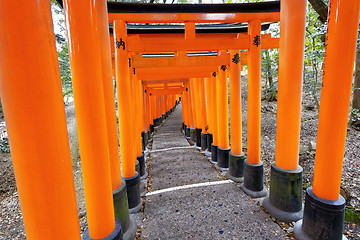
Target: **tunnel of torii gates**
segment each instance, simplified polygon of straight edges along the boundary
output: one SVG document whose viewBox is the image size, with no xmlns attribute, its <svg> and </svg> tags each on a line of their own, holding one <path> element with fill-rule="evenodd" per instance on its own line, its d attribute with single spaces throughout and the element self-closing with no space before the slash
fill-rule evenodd
<svg viewBox="0 0 360 240">
<path fill-rule="evenodd" d="M 82 239 L 130 239 L 134 237 L 134 224 L 129 214 L 140 210 L 141 202 L 139 191 L 140 177 L 146 177 L 143 151 L 152 132 L 174 109 L 181 99 L 184 135 L 196 141 L 196 147 L 202 147 L 220 170 L 228 170 L 228 177 L 241 183 L 244 192 L 253 197 L 266 197 L 262 205 L 275 217 L 286 222 L 297 221 L 293 232 L 298 239 L 342 239 L 345 201 L 339 194 L 359 16 L 360 0 L 352 1 L 330 0 L 330 6 L 315 162 L 313 186 L 307 189 L 304 208 L 302 204 L 302 169 L 298 163 L 306 6 L 306 0 L 282 0 L 274 2 L 208 5 L 107 3 L 103 0 L 65 0 L 63 5 L 65 12 L 85 197 L 88 227 Z M 25 1 L 20 5 L 15 1 L 0 1 L 0 91 L 10 144 L 13 163 L 27 239 L 70 239 L 81 239 L 80 233 L 60 77 L 49 0 Z M 270 191 L 268 196 L 263 184 L 263 167 L 260 157 L 260 61 L 262 48 L 279 48 L 279 69 L 275 160 L 271 167 Z M 242 153 L 241 124 L 240 71 L 243 64 L 248 64 L 247 154 Z M 261 35 L 261 29 L 280 20 L 280 38 L 276 39 L 267 34 Z M 113 85 L 113 75 L 117 84 L 121 169 L 120 162 Z M 229 142 L 228 82 L 230 97 L 231 150 Z M 154 22 L 161 25 L 145 25 Z"/>
</svg>

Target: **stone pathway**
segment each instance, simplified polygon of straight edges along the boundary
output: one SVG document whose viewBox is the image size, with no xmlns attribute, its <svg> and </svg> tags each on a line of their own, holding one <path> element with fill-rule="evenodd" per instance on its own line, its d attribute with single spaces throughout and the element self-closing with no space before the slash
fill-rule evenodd
<svg viewBox="0 0 360 240">
<path fill-rule="evenodd" d="M 224 179 L 204 155 L 190 145 L 181 132 L 181 124 L 182 120 L 181 105 L 176 110 L 154 134 L 152 152 L 148 161 L 149 169 L 149 176 L 152 187 L 145 200 L 144 217 L 142 235 L 142 239 L 274 239 L 287 239 L 287 234 L 265 214 L 261 208 L 245 194 L 241 190 L 234 182 Z"/>
</svg>

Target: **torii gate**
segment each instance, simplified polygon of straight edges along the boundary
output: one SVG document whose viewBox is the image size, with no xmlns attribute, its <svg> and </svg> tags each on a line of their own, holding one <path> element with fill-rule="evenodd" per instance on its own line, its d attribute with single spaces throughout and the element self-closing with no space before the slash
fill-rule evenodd
<svg viewBox="0 0 360 240">
<path fill-rule="evenodd" d="M 298 183 L 298 151 L 303 51 L 306 1 L 281 0 L 281 13 L 271 11 L 278 3 L 207 5 L 182 5 L 182 10 L 177 9 L 179 5 L 164 5 L 148 4 L 142 5 L 110 3 L 108 15 L 105 1 L 65 0 L 65 5 L 75 101 L 87 212 L 88 227 L 83 239 L 119 239 L 129 231 L 127 205 L 122 208 L 123 212 L 118 212 L 117 204 L 126 202 L 126 191 L 121 181 L 111 77 L 111 56 L 108 23 L 114 22 L 115 35 L 126 36 L 126 22 L 135 23 L 187 23 L 194 30 L 194 23 L 223 22 L 249 22 L 250 41 L 259 35 L 261 21 L 273 22 L 281 19 L 277 134 L 275 163 L 272 167 L 272 176 L 267 208 L 275 216 L 276 209 L 290 213 L 298 213 L 298 204 L 292 205 L 287 200 L 299 200 L 299 195 L 288 194 L 288 185 Z M 54 36 L 51 25 L 50 1 L 23 1 L 20 11 L 13 11 L 19 8 L 18 3 L 13 1 L 0 1 L 0 27 L 1 65 L 0 91 L 8 130 L 14 168 L 27 238 L 32 239 L 47 239 L 52 236 L 62 239 L 80 239 L 80 234 L 63 102 L 61 92 Z M 322 90 L 313 188 L 307 189 L 303 223 L 298 222 L 294 230 L 295 236 L 300 239 L 305 235 L 315 239 L 335 237 L 341 240 L 345 201 L 339 194 L 349 101 L 350 100 L 352 73 L 358 26 L 360 1 L 347 1 L 331 0 L 325 62 L 324 86 Z M 128 55 L 117 48 L 117 80 L 121 85 L 119 92 L 119 108 L 132 109 L 130 84 L 137 81 L 129 81 Z M 250 83 L 249 88 L 249 102 L 256 103 L 250 108 L 257 112 L 259 95 L 250 96 L 254 89 L 258 89 L 260 75 L 259 68 L 258 58 L 260 47 L 250 44 L 248 59 Z M 248 143 L 248 162 L 245 168 L 245 182 L 249 180 L 247 187 L 261 183 L 250 176 L 260 176 L 261 165 L 257 164 L 257 140 Z M 123 174 L 128 183 L 128 190 L 136 192 L 137 177 L 134 173 L 135 151 L 129 151 L 129 156 L 121 155 L 128 164 L 123 164 Z M 128 134 L 132 137 L 131 115 L 121 114 L 121 139 Z M 194 31 L 188 31 L 188 39 L 175 41 L 175 45 L 190 42 L 202 49 L 202 42 L 208 47 L 217 45 L 194 40 Z M 225 73 L 220 71 L 218 81 L 219 87 L 211 88 L 212 96 L 216 89 L 223 102 Z M 253 139 L 257 139 L 258 115 L 252 121 Z M 236 46 L 233 40 L 225 40 L 227 50 L 234 50 L 227 47 Z M 121 140 L 122 147 L 134 147 Z M 144 50 L 150 50 L 153 46 L 145 44 Z M 49 66 L 39 71 L 45 62 Z M 337 51 L 345 42 L 347 47 Z M 340 78 L 343 84 L 337 84 Z M 48 208 L 53 212 L 49 216 Z M 240 94 L 229 94 L 235 97 Z M 250 151 L 252 143 L 254 151 Z"/>
</svg>

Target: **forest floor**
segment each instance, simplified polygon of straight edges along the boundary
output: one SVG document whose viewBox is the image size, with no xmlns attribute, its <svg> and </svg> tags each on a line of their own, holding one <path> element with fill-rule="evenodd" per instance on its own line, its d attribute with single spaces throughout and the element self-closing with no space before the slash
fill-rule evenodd
<svg viewBox="0 0 360 240">
<path fill-rule="evenodd" d="M 360 136 L 360 132 L 348 126 L 347 132 L 342 177 L 341 193 L 347 201 L 347 215 L 353 218 L 354 223 L 346 221 L 344 227 L 344 234 L 350 239 L 360 239 Z M 16 185 L 10 153 L 0 152 L 0 239 L 26 239 Z M 317 133 L 318 113 L 313 103 L 312 99 L 307 92 L 303 92 L 303 105 L 301 118 L 300 145 L 299 163 L 303 169 L 304 197 L 306 188 L 312 185 L 312 177 L 315 155 L 315 146 Z M 272 102 L 262 101 L 261 110 L 261 159 L 264 164 L 264 176 L 265 184 L 269 187 L 270 175 L 270 168 L 275 156 L 276 124 L 276 120 L 277 102 Z M 75 158 L 76 162 L 73 169 L 81 232 L 85 231 L 86 225 L 86 211 L 83 191 L 81 165 L 79 158 Z M 247 94 L 246 77 L 242 77 L 242 107 L 243 135 L 244 151 L 246 151 L 247 109 Z M 69 136 L 73 136 L 75 129 L 75 113 L 73 104 L 66 105 L 66 111 Z M 291 229 L 292 224 L 284 224 L 279 221 L 279 225 L 287 229 Z M 6 128 L 0 124 L 0 135 Z M 0 112 L 0 123 L 5 120 Z M 72 141 L 70 138 L 70 146 Z"/>
</svg>

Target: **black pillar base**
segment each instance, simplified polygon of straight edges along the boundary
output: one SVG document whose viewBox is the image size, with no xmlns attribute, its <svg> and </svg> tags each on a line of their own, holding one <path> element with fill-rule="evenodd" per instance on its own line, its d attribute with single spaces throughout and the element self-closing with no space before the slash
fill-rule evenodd
<svg viewBox="0 0 360 240">
<path fill-rule="evenodd" d="M 140 179 L 145 179 L 147 176 L 148 175 L 146 171 L 145 158 L 144 154 L 140 155 L 142 156 L 137 157 L 137 161 L 139 162 L 139 169 Z"/>
<path fill-rule="evenodd" d="M 182 131 L 185 131 L 185 124 L 186 123 L 182 122 Z"/>
<path fill-rule="evenodd" d="M 140 177 L 137 171 L 135 174 L 133 177 L 128 178 L 124 178 L 124 179 L 126 183 L 128 200 L 129 208 L 129 213 L 136 213 L 140 211 L 141 210 L 142 200 L 140 197 Z"/>
<path fill-rule="evenodd" d="M 258 198 L 267 196 L 268 192 L 267 191 L 264 187 L 263 178 L 263 163 L 261 162 L 258 164 L 252 164 L 248 163 L 245 159 L 244 166 L 244 183 L 241 184 L 241 189 L 247 194 L 254 198 Z"/>
<path fill-rule="evenodd" d="M 185 130 L 185 137 L 188 139 L 190 139 L 190 128 L 187 127 Z"/>
<path fill-rule="evenodd" d="M 194 142 L 196 142 L 196 133 L 194 128 L 190 128 L 190 140 Z"/>
<path fill-rule="evenodd" d="M 147 135 L 145 131 L 143 131 L 142 133 L 141 131 L 142 145 L 142 150 L 144 151 L 147 144 Z"/>
<path fill-rule="evenodd" d="M 314 194 L 310 186 L 306 191 L 304 211 L 303 219 L 295 223 L 294 230 L 294 234 L 296 238 L 300 240 L 307 239 L 331 239 L 335 240 L 346 239 L 343 235 L 343 226 L 345 215 L 345 207 L 346 203 L 344 199 L 340 194 L 338 200 L 334 201 L 324 199 L 319 197 Z"/>
<path fill-rule="evenodd" d="M 224 149 L 220 149 L 222 148 L 218 147 L 217 152 L 217 162 L 215 166 L 218 170 L 224 171 L 228 171 L 229 169 L 229 158 L 230 148 Z"/>
<path fill-rule="evenodd" d="M 201 135 L 202 129 L 198 128 L 195 129 L 196 135 L 196 146 L 197 148 L 201 148 Z"/>
<path fill-rule="evenodd" d="M 135 171 L 139 173 L 140 173 L 140 165 L 138 159 L 137 160 L 135 163 Z"/>
<path fill-rule="evenodd" d="M 208 133 L 207 136 L 207 149 L 210 153 L 211 151 L 211 146 L 213 142 L 213 135 L 210 133 Z"/>
<path fill-rule="evenodd" d="M 154 125 L 150 124 L 149 127 L 150 134 L 154 132 L 155 128 L 154 130 Z"/>
<path fill-rule="evenodd" d="M 209 134 L 205 133 L 201 133 L 201 150 L 204 151 L 207 149 L 207 135 Z"/>
<path fill-rule="evenodd" d="M 107 236 L 105 238 L 97 239 L 96 240 L 122 240 L 123 239 L 122 237 L 121 224 L 119 219 L 115 218 L 115 228 L 112 233 L 111 233 Z M 89 229 L 87 228 L 84 232 L 81 238 L 83 239 L 81 240 L 95 240 L 91 238 L 90 239 L 89 233 Z"/>
<path fill-rule="evenodd" d="M 217 154 L 218 149 L 218 145 L 211 144 L 211 159 L 210 161 L 214 164 L 216 164 L 218 160 L 217 161 L 218 152 Z"/>
<path fill-rule="evenodd" d="M 272 163 L 271 168 L 270 186 L 270 190 L 269 197 L 265 198 L 263 205 L 271 215 L 284 222 L 292 222 L 297 221 L 303 217 L 302 196 L 302 174 L 303 170 L 299 165 L 297 170 L 288 170 L 282 169 L 276 166 L 275 163 Z"/>
<path fill-rule="evenodd" d="M 146 147 L 149 143 L 150 137 L 151 135 L 149 130 L 145 132 L 146 143 L 145 148 L 146 150 Z"/>
<path fill-rule="evenodd" d="M 229 170 L 227 174 L 226 175 L 227 178 L 232 180 L 236 182 L 242 183 L 244 180 L 244 168 L 245 154 L 238 155 L 234 155 L 231 153 L 229 153 Z"/>
<path fill-rule="evenodd" d="M 129 216 L 128 201 L 126 186 L 125 182 L 123 182 L 119 188 L 113 191 L 113 197 L 114 207 L 115 217 L 120 220 L 121 224 L 121 229 L 123 234 L 123 238 L 124 240 L 133 239 L 135 238 L 137 230 L 137 226 L 134 220 Z"/>
</svg>

